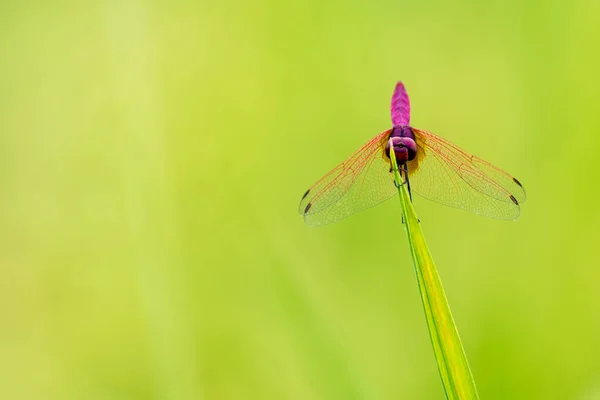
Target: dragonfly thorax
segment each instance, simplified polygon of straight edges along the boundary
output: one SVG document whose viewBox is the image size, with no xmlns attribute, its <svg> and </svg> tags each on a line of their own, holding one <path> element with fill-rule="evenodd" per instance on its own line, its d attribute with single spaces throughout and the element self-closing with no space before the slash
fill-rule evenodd
<svg viewBox="0 0 600 400">
<path fill-rule="evenodd" d="M 398 164 L 402 164 L 415 158 L 417 151 L 417 147 L 414 134 L 410 126 L 395 126 L 392 131 L 389 137 L 392 141 L 393 147 Z M 386 152 L 389 157 L 390 146 L 389 141 L 386 147 Z"/>
</svg>

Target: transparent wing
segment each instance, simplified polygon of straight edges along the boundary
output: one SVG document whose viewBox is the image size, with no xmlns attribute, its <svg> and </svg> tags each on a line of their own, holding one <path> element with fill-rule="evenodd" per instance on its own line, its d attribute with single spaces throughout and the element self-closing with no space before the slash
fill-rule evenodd
<svg viewBox="0 0 600 400">
<path fill-rule="evenodd" d="M 392 130 L 387 130 L 373 138 L 342 163 L 337 166 L 318 181 L 304 194 L 299 206 L 299 213 L 303 215 L 306 225 L 319 226 L 338 221 L 352 214 L 378 204 L 392 197 L 397 191 L 390 168 L 389 158 L 384 154 L 386 143 Z"/>
<path fill-rule="evenodd" d="M 514 220 L 519 216 L 520 210 L 519 204 L 525 201 L 526 193 L 520 182 L 507 173 L 483 160 L 466 152 L 455 145 L 429 132 L 413 128 L 418 148 L 417 157 L 408 163 L 411 190 L 426 198 L 453 207 L 464 209 L 482 215 L 499 219 Z"/>
</svg>

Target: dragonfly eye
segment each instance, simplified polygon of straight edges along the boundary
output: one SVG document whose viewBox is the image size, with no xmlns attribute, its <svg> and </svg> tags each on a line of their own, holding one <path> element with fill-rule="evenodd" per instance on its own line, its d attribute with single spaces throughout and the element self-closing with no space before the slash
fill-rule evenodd
<svg viewBox="0 0 600 400">
<path fill-rule="evenodd" d="M 410 138 L 406 137 L 392 137 L 391 139 L 398 164 L 402 164 L 415 158 L 417 150 L 417 146 L 414 140 Z M 386 153 L 389 157 L 390 146 L 389 141 L 386 147 Z"/>
<path fill-rule="evenodd" d="M 410 126 L 395 126 L 392 131 L 390 135 L 391 138 L 395 137 L 408 138 L 415 140 L 415 136 Z"/>
</svg>

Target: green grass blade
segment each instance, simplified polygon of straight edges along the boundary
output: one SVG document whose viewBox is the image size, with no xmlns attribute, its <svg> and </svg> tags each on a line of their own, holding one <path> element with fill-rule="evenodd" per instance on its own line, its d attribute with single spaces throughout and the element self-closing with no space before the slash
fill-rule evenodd
<svg viewBox="0 0 600 400">
<path fill-rule="evenodd" d="M 450 309 L 443 287 L 410 199 L 406 185 L 400 185 L 398 188 L 404 221 L 408 235 L 408 239 L 428 328 L 439 371 L 446 396 L 450 400 L 464 400 L 479 399 L 475 383 L 457 330 Z M 404 182 L 399 173 L 394 151 L 391 152 L 392 163 L 396 182 Z"/>
</svg>

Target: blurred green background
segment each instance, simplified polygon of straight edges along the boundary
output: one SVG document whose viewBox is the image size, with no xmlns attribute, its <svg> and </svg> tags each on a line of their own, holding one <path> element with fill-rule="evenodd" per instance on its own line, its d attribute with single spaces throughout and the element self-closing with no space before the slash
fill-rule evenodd
<svg viewBox="0 0 600 400">
<path fill-rule="evenodd" d="M 529 193 L 518 222 L 495 221 L 416 198 L 415 205 L 442 277 L 482 399 L 600 399 L 600 353 L 599 188 L 600 3 L 592 1 L 438 1 L 184 1 L 1 1 L 0 9 L 0 399 L 443 399 L 443 394 L 425 324 L 397 199 L 325 228 L 307 229 L 295 208 L 307 187 L 374 135 L 390 127 L 389 102 L 396 80 L 403 79 L 412 98 L 412 125 L 435 132 L 516 175 Z"/>
</svg>

